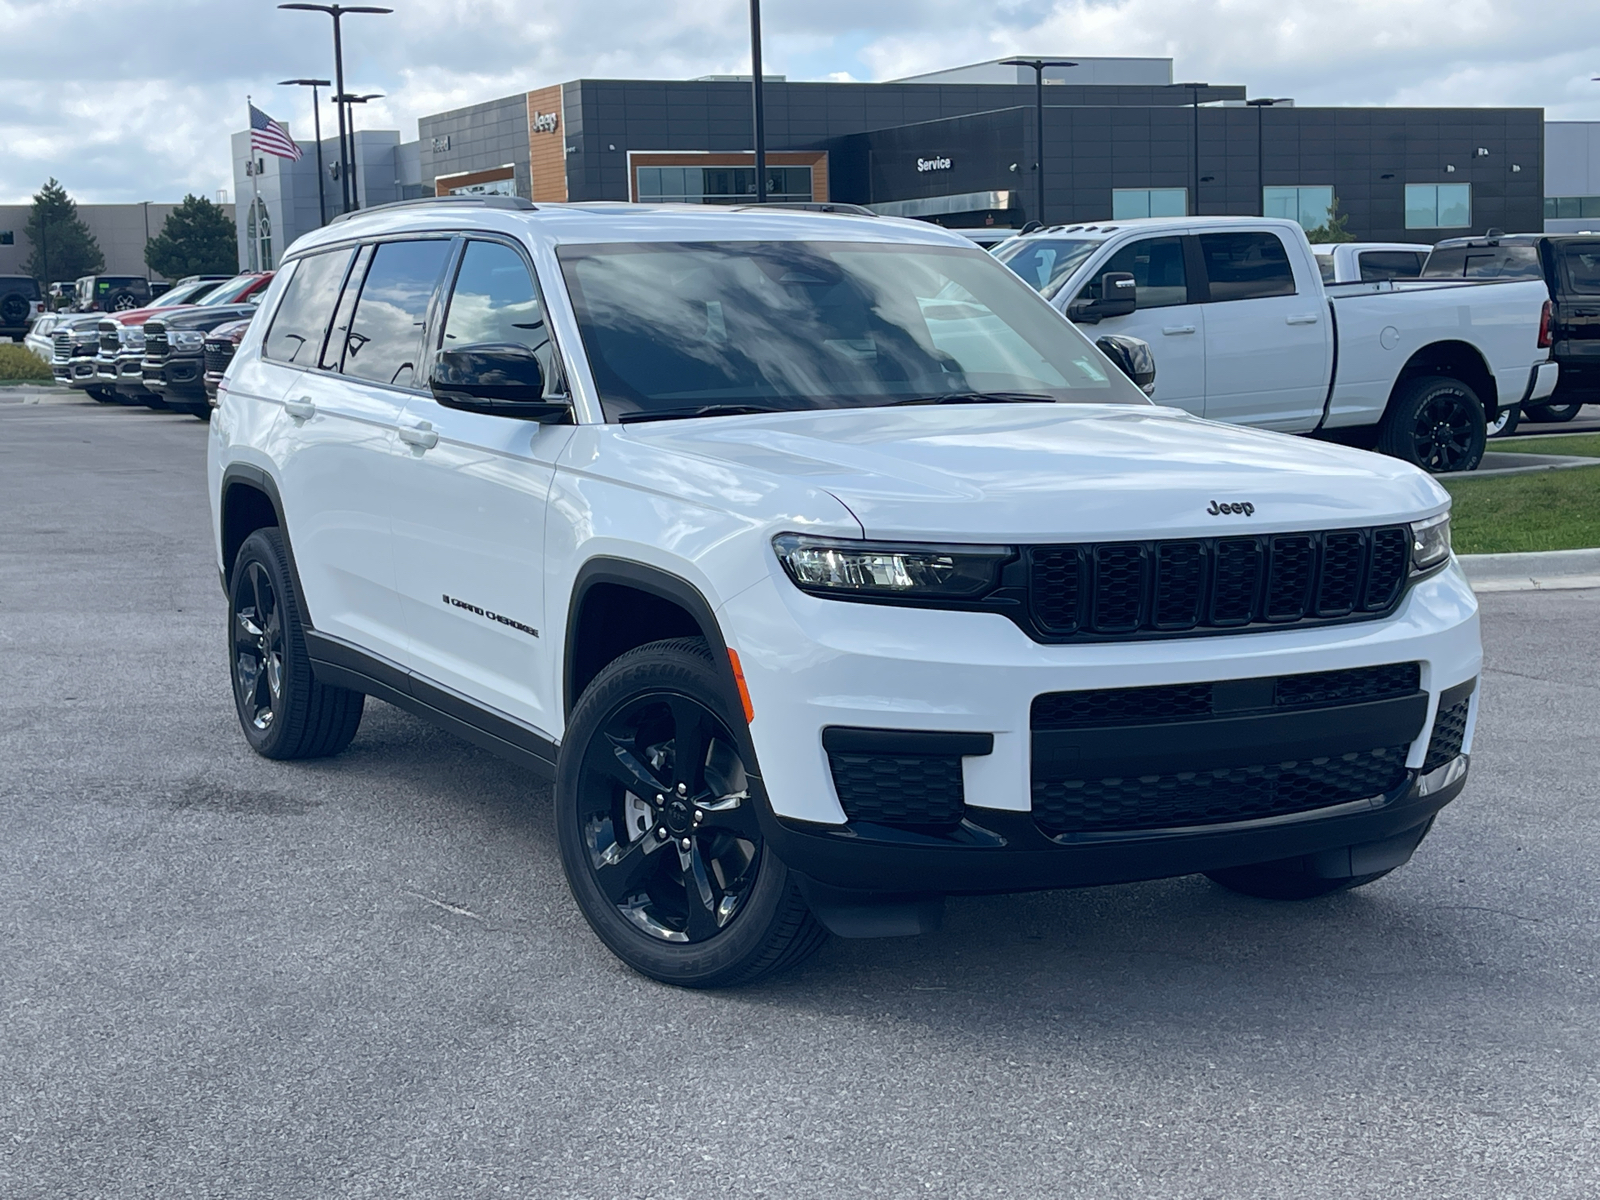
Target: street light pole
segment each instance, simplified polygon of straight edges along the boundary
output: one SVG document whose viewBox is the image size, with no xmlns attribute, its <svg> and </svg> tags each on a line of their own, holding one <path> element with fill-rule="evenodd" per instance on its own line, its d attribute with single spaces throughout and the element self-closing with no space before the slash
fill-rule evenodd
<svg viewBox="0 0 1600 1200">
<path fill-rule="evenodd" d="M 1258 195 L 1258 215 L 1264 217 L 1264 186 L 1263 121 L 1262 112 L 1264 108 L 1287 102 L 1287 98 L 1258 98 L 1245 101 L 1246 105 L 1256 109 L 1258 116 L 1258 153 L 1257 157 Z"/>
<path fill-rule="evenodd" d="M 350 107 L 348 123 L 349 150 L 348 165 L 349 193 L 353 207 L 360 208 L 356 162 L 356 151 L 353 106 L 357 104 L 363 104 L 373 99 L 383 98 L 382 94 L 377 93 L 358 95 L 340 93 L 335 99 Z"/>
<path fill-rule="evenodd" d="M 1198 98 L 1199 90 L 1211 86 L 1204 82 L 1188 82 L 1177 85 L 1190 89 L 1193 109 L 1193 149 L 1192 168 L 1193 189 L 1189 215 L 1199 215 L 1199 193 L 1200 179 L 1199 156 L 1199 119 L 1198 114 L 1199 102 Z"/>
<path fill-rule="evenodd" d="M 340 171 L 343 207 L 341 211 L 348 213 L 352 207 L 353 190 L 349 182 L 350 165 L 346 144 L 346 111 L 340 98 L 344 96 L 342 50 L 341 17 L 346 14 L 391 14 L 393 9 L 374 6 L 345 6 L 337 4 L 295 3 L 278 4 L 279 9 L 324 12 L 333 18 L 336 94 L 335 99 L 339 120 L 341 167 Z"/>
<path fill-rule="evenodd" d="M 281 86 L 297 85 L 311 87 L 313 92 L 313 111 L 319 199 L 319 227 L 325 225 L 327 221 L 323 156 L 320 129 L 320 107 L 317 88 L 329 85 L 329 81 L 321 79 L 293 79 L 279 82 Z"/>
<path fill-rule="evenodd" d="M 764 86 L 760 18 L 760 0 L 750 0 L 750 26 L 752 49 L 752 69 L 754 144 L 754 163 L 756 179 L 756 196 L 758 204 L 765 204 L 767 198 L 766 159 L 764 123 Z"/>
<path fill-rule="evenodd" d="M 1000 65 L 1006 65 L 1033 68 L 1036 76 L 1036 197 L 1037 211 L 1034 218 L 1044 224 L 1045 193 L 1044 174 L 1045 144 L 1043 126 L 1044 114 L 1043 87 L 1043 71 L 1048 67 L 1074 67 L 1080 64 L 1074 61 L 1054 59 L 1032 59 L 1014 58 L 1000 61 Z"/>
</svg>

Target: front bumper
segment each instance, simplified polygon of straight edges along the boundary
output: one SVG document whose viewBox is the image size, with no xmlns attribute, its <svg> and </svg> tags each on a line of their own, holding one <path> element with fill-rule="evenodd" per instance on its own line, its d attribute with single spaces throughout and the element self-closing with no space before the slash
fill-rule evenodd
<svg viewBox="0 0 1600 1200">
<path fill-rule="evenodd" d="M 767 798 L 773 847 L 795 870 L 835 887 L 946 891 L 1055 887 L 1157 877 L 1290 857 L 1384 839 L 1421 824 L 1461 789 L 1420 784 L 1441 694 L 1478 678 L 1481 660 L 1476 600 L 1455 564 L 1411 587 L 1391 617 L 1354 624 L 1183 639 L 1071 645 L 1039 645 L 999 615 L 864 605 L 806 597 L 781 577 L 766 579 L 724 603 L 717 616 L 730 646 L 739 652 L 755 715 L 750 730 Z M 1420 688 L 1407 727 L 1383 743 L 1396 748 L 1382 796 L 1263 820 L 1111 834 L 1052 836 L 1036 823 L 1034 698 L 1047 693 L 1189 685 L 1341 671 L 1413 662 L 1420 664 Z M 956 751 L 966 816 L 961 830 L 936 836 L 848 820 L 824 740 L 825 729 L 901 731 L 983 739 Z M 1459 749 L 1465 763 L 1476 713 L 1474 691 Z M 1168 761 L 1150 773 L 1182 777 L 1182 765 Z M 1301 757 L 1303 748 L 1239 763 Z"/>
<path fill-rule="evenodd" d="M 145 359 L 141 368 L 144 388 L 170 401 L 194 402 L 203 405 L 208 403 L 203 378 L 203 358 L 198 355 L 169 355 L 161 360 Z"/>
</svg>

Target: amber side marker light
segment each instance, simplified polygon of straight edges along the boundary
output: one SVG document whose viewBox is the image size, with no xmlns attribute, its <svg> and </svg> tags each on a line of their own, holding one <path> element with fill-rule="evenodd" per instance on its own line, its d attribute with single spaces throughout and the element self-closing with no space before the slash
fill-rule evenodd
<svg viewBox="0 0 1600 1200">
<path fill-rule="evenodd" d="M 747 723 L 753 722 L 753 708 L 738 653 L 729 647 L 728 657 Z"/>
</svg>

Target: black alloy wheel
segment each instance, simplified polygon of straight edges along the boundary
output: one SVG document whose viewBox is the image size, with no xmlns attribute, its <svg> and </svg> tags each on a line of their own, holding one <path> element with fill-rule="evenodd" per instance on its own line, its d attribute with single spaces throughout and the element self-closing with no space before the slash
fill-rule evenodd
<svg viewBox="0 0 1600 1200">
<path fill-rule="evenodd" d="M 734 724 L 742 715 L 728 703 L 703 640 L 679 639 L 640 647 L 607 666 L 581 697 L 563 742 L 556 797 L 558 838 L 569 883 L 592 928 L 615 953 L 636 970 L 666 982 L 698 988 L 741 984 L 797 961 L 815 949 L 824 938 L 783 864 L 766 846 L 757 812 L 759 781 L 748 768 Z"/>
<path fill-rule="evenodd" d="M 234 690 L 241 720 L 261 735 L 267 735 L 283 703 L 285 646 L 282 609 L 262 562 L 253 561 L 246 563 L 235 593 L 235 608 L 231 634 Z"/>
<path fill-rule="evenodd" d="M 1391 401 L 1380 427 L 1378 449 L 1436 474 L 1474 470 L 1481 462 L 1487 438 L 1487 425 L 1483 404 L 1471 387 L 1454 378 L 1438 376 L 1420 378 L 1407 382 Z"/>
<path fill-rule="evenodd" d="M 1547 403 L 1527 405 L 1524 412 L 1530 420 L 1537 423 L 1564 423 L 1575 419 L 1584 405 L 1583 401 L 1551 404 Z"/>
</svg>

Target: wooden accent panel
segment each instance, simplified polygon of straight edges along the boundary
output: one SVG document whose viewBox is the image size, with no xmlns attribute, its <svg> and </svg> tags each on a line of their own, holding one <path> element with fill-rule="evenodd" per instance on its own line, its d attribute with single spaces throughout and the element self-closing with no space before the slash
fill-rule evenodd
<svg viewBox="0 0 1600 1200">
<path fill-rule="evenodd" d="M 629 154 L 629 199 L 638 203 L 637 167 L 678 167 L 754 166 L 754 152 L 700 152 L 678 151 L 669 152 L 640 151 Z M 828 155 L 826 151 L 768 151 L 766 160 L 769 166 L 810 166 L 812 170 L 812 200 L 820 202 L 828 201 Z"/>
<path fill-rule="evenodd" d="M 568 198 L 565 154 L 566 136 L 562 85 L 554 85 L 527 93 L 532 191 L 530 199 L 536 202 L 564 202 Z M 541 130 L 535 127 L 541 113 L 548 120 L 551 113 L 555 116 L 554 130 Z"/>
</svg>

